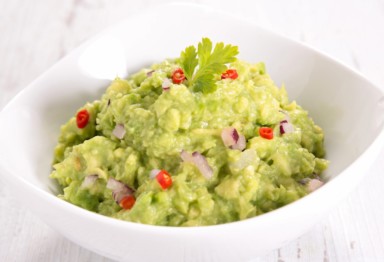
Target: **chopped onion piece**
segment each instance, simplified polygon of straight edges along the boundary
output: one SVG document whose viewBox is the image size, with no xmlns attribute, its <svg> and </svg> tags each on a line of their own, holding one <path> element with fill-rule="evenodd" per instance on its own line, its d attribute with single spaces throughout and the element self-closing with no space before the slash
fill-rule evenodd
<svg viewBox="0 0 384 262">
<path fill-rule="evenodd" d="M 191 154 L 183 150 L 180 155 L 184 162 L 188 162 L 192 163 L 198 168 L 200 172 L 204 177 L 208 179 L 212 178 L 213 174 L 213 170 L 209 165 L 208 161 L 206 159 L 203 155 L 196 151 Z"/>
<path fill-rule="evenodd" d="M 210 179 L 213 175 L 213 171 L 211 167 L 209 165 L 205 157 L 198 152 L 193 152 L 192 155 L 194 164 L 195 164 L 201 173 L 205 178 Z"/>
<path fill-rule="evenodd" d="M 123 197 L 130 195 L 132 195 L 134 192 L 135 191 L 123 183 L 113 178 L 109 178 L 107 182 L 107 188 L 112 190 L 112 195 L 117 204 L 119 204 Z"/>
<path fill-rule="evenodd" d="M 232 127 L 227 127 L 229 128 L 225 128 L 222 130 L 221 137 L 225 146 L 228 147 L 232 146 L 236 144 L 239 138 L 239 135 L 236 129 Z"/>
<path fill-rule="evenodd" d="M 191 153 L 190 155 L 187 151 L 183 150 L 182 151 L 180 154 L 181 157 L 184 162 L 189 162 L 193 163 L 193 158 Z"/>
<path fill-rule="evenodd" d="M 291 123 L 286 120 L 284 120 L 280 122 L 280 133 L 283 134 L 288 133 L 286 134 L 294 132 L 294 127 Z"/>
<path fill-rule="evenodd" d="M 99 176 L 95 174 L 91 175 L 89 175 L 85 177 L 80 187 L 83 188 L 91 188 L 94 184 L 98 178 Z"/>
<path fill-rule="evenodd" d="M 119 139 L 123 139 L 126 133 L 125 129 L 123 124 L 116 124 L 116 125 L 113 131 L 112 132 L 113 135 Z"/>
<path fill-rule="evenodd" d="M 146 73 L 147 77 L 151 77 L 152 75 L 155 71 L 156 70 L 153 70 L 149 71 Z"/>
<path fill-rule="evenodd" d="M 318 179 L 310 179 L 308 183 L 307 184 L 307 188 L 309 192 L 312 192 L 321 187 L 324 183 L 325 182 L 323 182 Z"/>
<path fill-rule="evenodd" d="M 246 140 L 244 135 L 240 135 L 238 140 L 236 144 L 230 147 L 233 149 L 236 149 L 241 151 L 245 149 L 246 147 Z"/>
<path fill-rule="evenodd" d="M 162 83 L 162 87 L 163 91 L 165 91 L 169 90 L 172 83 L 170 79 L 166 78 L 165 78 Z"/>
<path fill-rule="evenodd" d="M 238 133 L 238 132 L 235 128 L 231 127 L 227 127 L 229 128 L 225 128 L 222 130 L 221 137 L 225 146 L 230 148 L 233 149 L 237 149 L 242 151 L 246 146 L 246 140 L 244 136 Z"/>
<path fill-rule="evenodd" d="M 113 191 L 118 191 L 125 190 L 126 185 L 123 183 L 113 178 L 109 178 L 107 182 L 107 188 L 112 190 Z"/>
<path fill-rule="evenodd" d="M 150 176 L 149 174 L 150 179 L 154 179 L 159 173 L 161 170 L 157 169 L 153 169 L 152 171 L 151 169 Z"/>
</svg>

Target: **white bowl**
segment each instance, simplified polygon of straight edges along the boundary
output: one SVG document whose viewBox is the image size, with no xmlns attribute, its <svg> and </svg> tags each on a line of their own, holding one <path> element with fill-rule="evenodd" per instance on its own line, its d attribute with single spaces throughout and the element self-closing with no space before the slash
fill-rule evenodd
<svg viewBox="0 0 384 262">
<path fill-rule="evenodd" d="M 100 34 L 84 44 L 54 66 L 25 89 L 10 102 L 0 114 L 0 169 L 2 177 L 19 199 L 48 224 L 68 238 L 82 246 L 107 257 L 119 260 L 142 261 L 189 261 L 193 260 L 240 261 L 256 257 L 281 246 L 301 235 L 311 227 L 333 206 L 348 194 L 364 176 L 367 169 L 376 157 L 384 142 L 384 96 L 380 90 L 359 74 L 326 56 L 303 45 L 267 31 L 240 19 L 201 6 L 176 4 L 156 7 L 134 16 Z M 109 83 L 117 74 L 124 77 L 145 65 L 171 57 L 177 57 L 182 49 L 188 45 L 197 43 L 204 36 L 209 36 L 214 42 L 221 41 L 239 46 L 241 59 L 253 62 L 264 61 L 270 74 L 277 84 L 285 83 L 291 99 L 298 101 L 325 131 L 327 156 L 331 163 L 326 175 L 328 182 L 317 191 L 289 205 L 269 213 L 243 221 L 215 226 L 188 228 L 177 228 L 145 225 L 116 220 L 87 211 L 57 198 L 54 185 L 49 178 L 53 151 L 59 132 L 59 127 L 84 103 L 98 98 Z"/>
</svg>

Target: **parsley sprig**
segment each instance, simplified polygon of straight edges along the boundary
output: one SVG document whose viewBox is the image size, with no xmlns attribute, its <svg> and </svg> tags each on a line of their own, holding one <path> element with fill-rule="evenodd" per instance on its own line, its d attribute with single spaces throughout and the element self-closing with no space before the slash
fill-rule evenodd
<svg viewBox="0 0 384 262">
<path fill-rule="evenodd" d="M 217 43 L 212 52 L 212 41 L 208 38 L 203 38 L 201 42 L 198 45 L 197 52 L 195 46 L 188 46 L 185 50 L 181 52 L 180 59 L 181 66 L 188 81 L 188 85 L 195 91 L 198 92 L 207 93 L 214 92 L 217 88 L 214 78 L 215 75 L 224 73 L 227 68 L 227 64 L 235 61 L 238 50 L 237 46 L 229 45 L 231 44 L 225 45 L 221 42 Z"/>
</svg>

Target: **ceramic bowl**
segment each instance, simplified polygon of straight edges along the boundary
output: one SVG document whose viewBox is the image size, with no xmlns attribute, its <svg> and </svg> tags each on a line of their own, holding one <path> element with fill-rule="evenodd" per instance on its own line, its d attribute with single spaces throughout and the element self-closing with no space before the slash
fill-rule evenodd
<svg viewBox="0 0 384 262">
<path fill-rule="evenodd" d="M 251 259 L 277 248 L 300 236 L 321 219 L 328 211 L 348 194 L 365 175 L 367 170 L 380 151 L 383 144 L 384 96 L 380 90 L 358 73 L 321 53 L 306 46 L 263 29 L 247 21 L 202 6 L 175 4 L 155 7 L 133 16 L 101 33 L 85 43 L 55 65 L 16 96 L 0 113 L 0 171 L 3 179 L 23 204 L 53 228 L 75 243 L 109 258 L 124 261 L 239 261 Z M 187 228 L 152 226 L 116 220 L 87 211 L 57 198 L 54 184 L 49 178 L 54 147 L 58 137 L 60 125 L 66 122 L 84 103 L 98 98 L 116 75 L 124 77 L 143 67 L 170 57 L 177 57 L 186 46 L 199 42 L 203 36 L 210 37 L 214 42 L 221 41 L 239 46 L 240 53 L 239 58 L 251 62 L 264 61 L 271 76 L 277 85 L 285 84 L 291 100 L 295 100 L 309 111 L 311 117 L 324 129 L 326 152 L 331 165 L 325 174 L 327 182 L 322 188 L 293 203 L 264 215 L 238 222 L 214 226 Z"/>
</svg>

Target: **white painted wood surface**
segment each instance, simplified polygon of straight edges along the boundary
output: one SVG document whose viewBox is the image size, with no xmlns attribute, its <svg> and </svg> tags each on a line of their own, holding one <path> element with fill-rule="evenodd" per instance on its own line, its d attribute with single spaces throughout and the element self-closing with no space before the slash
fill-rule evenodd
<svg viewBox="0 0 384 262">
<path fill-rule="evenodd" d="M 0 109 L 25 86 L 86 39 L 111 24 L 152 5 L 169 1 L 77 0 L 38 0 L 34 1 L 22 0 L 0 0 Z M 376 0 L 340 0 L 306 1 L 302 0 L 256 1 L 234 1 L 224 0 L 206 1 L 192 0 L 188 2 L 207 4 L 241 16 L 295 39 L 305 42 L 323 51 L 360 71 L 377 84 L 384 87 L 384 1 Z M 365 179 L 351 195 L 310 231 L 298 239 L 262 258 L 254 258 L 258 261 L 384 261 L 384 179 L 384 151 Z M 13 193 L 0 181 L 0 261 L 110 261 L 69 241 L 51 229 L 14 200 Z M 175 36 L 170 29 L 170 37 Z"/>
</svg>

